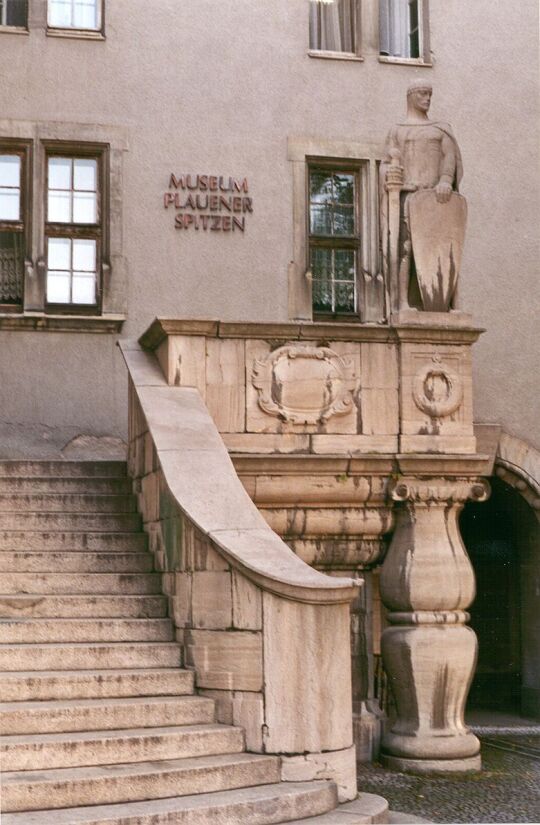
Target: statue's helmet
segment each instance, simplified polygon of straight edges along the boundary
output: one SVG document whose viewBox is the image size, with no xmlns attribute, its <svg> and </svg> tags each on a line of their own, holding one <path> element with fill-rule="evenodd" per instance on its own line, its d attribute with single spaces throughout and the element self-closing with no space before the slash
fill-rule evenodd
<svg viewBox="0 0 540 825">
<path fill-rule="evenodd" d="M 417 79 L 410 84 L 407 90 L 407 97 L 419 91 L 428 91 L 432 92 L 433 90 L 432 84 L 428 81 L 421 80 Z"/>
</svg>

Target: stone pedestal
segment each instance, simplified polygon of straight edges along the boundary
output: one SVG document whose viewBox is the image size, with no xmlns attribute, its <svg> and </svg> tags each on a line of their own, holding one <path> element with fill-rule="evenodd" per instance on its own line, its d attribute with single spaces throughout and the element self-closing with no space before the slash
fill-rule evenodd
<svg viewBox="0 0 540 825">
<path fill-rule="evenodd" d="M 459 773 L 478 770 L 480 766 L 479 741 L 464 724 L 464 708 L 476 661 L 477 644 L 475 634 L 466 624 L 469 616 L 466 610 L 475 596 L 474 573 L 460 537 L 457 519 L 462 506 L 469 497 L 478 501 L 488 498 L 489 491 L 486 483 L 472 479 L 418 478 L 403 477 L 392 484 L 390 495 L 396 503 L 396 529 L 381 573 L 381 596 L 388 610 L 390 626 L 384 631 L 382 639 L 382 656 L 396 704 L 396 717 L 389 725 L 382 742 L 383 760 L 391 768 L 418 773 Z"/>
</svg>

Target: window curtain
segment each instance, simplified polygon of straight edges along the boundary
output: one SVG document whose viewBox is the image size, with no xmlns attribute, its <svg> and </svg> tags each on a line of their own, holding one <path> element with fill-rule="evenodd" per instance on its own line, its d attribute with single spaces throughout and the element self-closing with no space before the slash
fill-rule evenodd
<svg viewBox="0 0 540 825">
<path fill-rule="evenodd" d="M 330 51 L 354 53 L 356 47 L 354 34 L 355 22 L 354 7 L 356 0 L 310 0 L 310 48 L 314 50 Z"/>
<path fill-rule="evenodd" d="M 410 57 L 409 27 L 409 0 L 379 0 L 379 22 L 380 54 L 405 58 Z"/>
</svg>

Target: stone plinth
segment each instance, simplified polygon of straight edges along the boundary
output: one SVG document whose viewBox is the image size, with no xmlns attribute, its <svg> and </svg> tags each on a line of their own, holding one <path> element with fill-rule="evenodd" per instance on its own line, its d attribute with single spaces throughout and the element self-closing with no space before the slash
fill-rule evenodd
<svg viewBox="0 0 540 825">
<path fill-rule="evenodd" d="M 465 313 L 433 313 L 410 310 L 393 315 L 389 326 L 318 323 L 263 324 L 158 318 L 140 340 L 142 346 L 155 352 L 169 387 L 195 388 L 206 405 L 231 456 L 241 482 L 269 526 L 309 565 L 333 576 L 363 576 L 366 585 L 351 606 L 354 726 L 358 757 L 376 756 L 381 733 L 381 716 L 374 696 L 375 650 L 380 632 L 375 578 L 371 572 L 380 562 L 397 517 L 396 531 L 384 569 L 383 601 L 392 614 L 392 625 L 385 633 L 382 653 L 394 692 L 399 694 L 400 725 L 409 726 L 399 747 L 389 731 L 385 743 L 387 757 L 413 760 L 440 759 L 474 759 L 477 767 L 477 741 L 462 731 L 456 752 L 457 732 L 441 710 L 441 704 L 459 719 L 474 664 L 474 636 L 465 625 L 465 606 L 409 605 L 408 580 L 398 575 L 405 567 L 396 548 L 410 545 L 413 577 L 435 575 L 425 559 L 460 543 L 455 518 L 450 536 L 443 495 L 456 496 L 456 481 L 470 486 L 486 465 L 476 453 L 472 411 L 471 347 L 480 333 Z M 461 656 L 463 688 L 454 695 L 444 684 L 448 656 L 439 654 L 433 640 L 444 639 L 456 662 Z M 424 484 L 426 503 L 415 495 L 409 507 L 403 504 L 390 480 L 406 475 L 408 491 Z M 427 719 L 436 706 L 440 718 L 439 733 L 433 735 Z M 441 747 L 419 748 L 432 734 Z M 388 587 L 396 589 L 395 608 L 388 602 Z M 444 575 L 437 586 L 442 590 L 449 585 Z M 418 697 L 424 716 L 416 720 Z"/>
</svg>

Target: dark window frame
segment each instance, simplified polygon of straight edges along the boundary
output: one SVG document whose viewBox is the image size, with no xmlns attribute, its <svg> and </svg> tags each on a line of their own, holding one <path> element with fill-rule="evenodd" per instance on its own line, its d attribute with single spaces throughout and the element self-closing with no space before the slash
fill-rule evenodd
<svg viewBox="0 0 540 825">
<path fill-rule="evenodd" d="M 0 31 L 3 32 L 7 32 L 28 33 L 28 24 L 29 0 L 0 0 Z M 7 13 L 7 4 L 10 2 L 15 2 L 20 3 L 24 10 L 25 21 L 23 24 L 3 23 L 1 22 L 3 9 L 1 7 L 4 6 Z"/>
<path fill-rule="evenodd" d="M 22 244 L 23 256 L 21 276 L 21 288 L 20 301 L 14 302 L 3 302 L 0 298 L 0 312 L 21 312 L 24 302 L 24 278 L 26 262 L 31 258 L 32 218 L 32 156 L 33 148 L 32 141 L 7 138 L 1 138 L 0 143 L 0 154 L 5 155 L 13 154 L 19 156 L 21 160 L 20 199 L 19 220 L 0 220 L 0 232 L 10 232 L 22 235 Z"/>
<path fill-rule="evenodd" d="M 110 225 L 109 184 L 110 172 L 109 145 L 92 143 L 57 141 L 43 141 L 45 163 L 43 194 L 45 279 L 44 288 L 46 313 L 92 316 L 103 314 L 103 264 L 110 259 Z M 97 160 L 97 184 L 96 223 L 92 224 L 53 222 L 48 220 L 48 195 L 49 191 L 48 162 L 50 157 L 60 157 L 74 159 L 86 158 Z M 48 256 L 48 239 L 53 237 L 96 240 L 96 302 L 92 304 L 48 302 L 47 298 Z"/>
<path fill-rule="evenodd" d="M 328 311 L 316 310 L 312 299 L 313 320 L 360 322 L 362 313 L 362 231 L 363 227 L 362 214 L 364 187 L 365 163 L 361 161 L 352 161 L 348 159 L 322 158 L 309 158 L 307 165 L 306 188 L 306 239 L 307 267 L 311 274 L 313 286 L 315 281 L 311 268 L 311 249 L 352 249 L 355 253 L 355 307 L 353 311 Z M 353 235 L 322 235 L 311 232 L 311 176 L 313 172 L 352 174 L 354 178 L 354 225 L 355 231 Z"/>
</svg>

